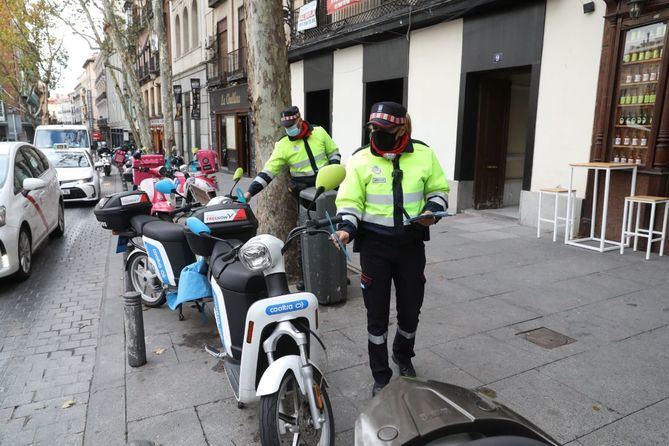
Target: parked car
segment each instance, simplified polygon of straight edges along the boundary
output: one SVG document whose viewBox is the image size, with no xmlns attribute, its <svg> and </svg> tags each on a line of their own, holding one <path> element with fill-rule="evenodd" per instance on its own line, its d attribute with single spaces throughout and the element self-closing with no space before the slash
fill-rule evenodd
<svg viewBox="0 0 669 446">
<path fill-rule="evenodd" d="M 92 160 L 91 155 L 82 149 L 57 149 L 44 151 L 51 162 L 56 169 L 64 200 L 69 201 L 76 201 L 97 202 L 100 198 L 100 182 L 99 175 Z"/>
<path fill-rule="evenodd" d="M 30 276 L 32 269 L 32 253 L 47 239 L 49 234 L 60 238 L 64 232 L 64 205 L 56 171 L 43 152 L 26 143 L 20 142 L 0 142 L 0 278 L 16 273 L 19 280 L 23 280 Z"/>
<path fill-rule="evenodd" d="M 91 154 L 91 139 L 87 127 L 83 125 L 41 125 L 36 128 L 33 143 L 34 146 L 40 149 L 72 148 L 83 149 Z"/>
</svg>

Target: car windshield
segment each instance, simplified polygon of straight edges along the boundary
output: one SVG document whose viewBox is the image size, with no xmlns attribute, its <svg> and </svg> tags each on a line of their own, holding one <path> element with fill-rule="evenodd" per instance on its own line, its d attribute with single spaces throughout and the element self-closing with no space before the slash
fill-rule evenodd
<svg viewBox="0 0 669 446">
<path fill-rule="evenodd" d="M 46 129 L 41 129 L 36 132 L 35 139 L 35 146 L 42 148 L 54 148 L 54 144 L 67 144 L 68 147 L 73 148 L 89 148 L 89 142 L 86 130 Z"/>
<path fill-rule="evenodd" d="M 90 164 L 88 158 L 85 153 L 77 152 L 57 152 L 53 152 L 47 153 L 47 155 L 52 164 L 57 168 L 73 168 L 90 167 Z"/>
<path fill-rule="evenodd" d="M 2 188 L 6 179 L 7 175 L 8 167 L 8 162 L 9 158 L 8 155 L 0 154 L 0 188 Z"/>
</svg>

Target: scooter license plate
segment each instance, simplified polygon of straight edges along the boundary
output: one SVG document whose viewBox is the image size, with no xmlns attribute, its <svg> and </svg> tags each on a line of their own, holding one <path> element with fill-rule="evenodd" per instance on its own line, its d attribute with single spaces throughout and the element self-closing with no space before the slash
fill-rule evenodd
<svg viewBox="0 0 669 446">
<path fill-rule="evenodd" d="M 127 247 L 129 239 L 125 236 L 119 236 L 117 242 L 116 253 L 122 253 L 126 251 L 127 251 Z"/>
</svg>

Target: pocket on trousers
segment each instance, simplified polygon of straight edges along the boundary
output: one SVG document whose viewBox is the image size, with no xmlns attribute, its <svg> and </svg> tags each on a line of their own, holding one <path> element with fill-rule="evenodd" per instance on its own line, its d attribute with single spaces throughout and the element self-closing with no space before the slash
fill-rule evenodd
<svg viewBox="0 0 669 446">
<path fill-rule="evenodd" d="M 363 273 L 361 273 L 360 281 L 360 285 L 361 289 L 366 290 L 370 289 L 373 283 L 373 279 Z"/>
</svg>

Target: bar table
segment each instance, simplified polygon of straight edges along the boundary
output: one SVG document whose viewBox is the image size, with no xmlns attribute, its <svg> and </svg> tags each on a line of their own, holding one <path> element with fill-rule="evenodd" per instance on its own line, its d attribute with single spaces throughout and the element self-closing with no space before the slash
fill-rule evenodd
<svg viewBox="0 0 669 446">
<path fill-rule="evenodd" d="M 595 170 L 594 182 L 590 233 L 588 237 L 573 239 L 572 233 L 573 229 L 571 222 L 571 214 L 572 210 L 571 195 L 567 196 L 567 226 L 565 232 L 565 244 L 602 252 L 618 249 L 620 249 L 621 242 L 619 241 L 606 239 L 606 230 L 608 211 L 611 171 L 632 170 L 632 176 L 630 196 L 634 196 L 636 187 L 637 171 L 638 165 L 629 163 L 588 162 L 586 163 L 576 163 L 570 164 L 570 173 L 569 190 L 573 190 L 573 183 L 574 169 L 581 168 L 588 170 Z M 601 230 L 599 235 L 595 234 L 597 206 L 598 202 L 598 182 L 600 171 L 605 173 L 605 179 L 603 201 Z M 598 242 L 593 247 L 592 242 Z"/>
</svg>

